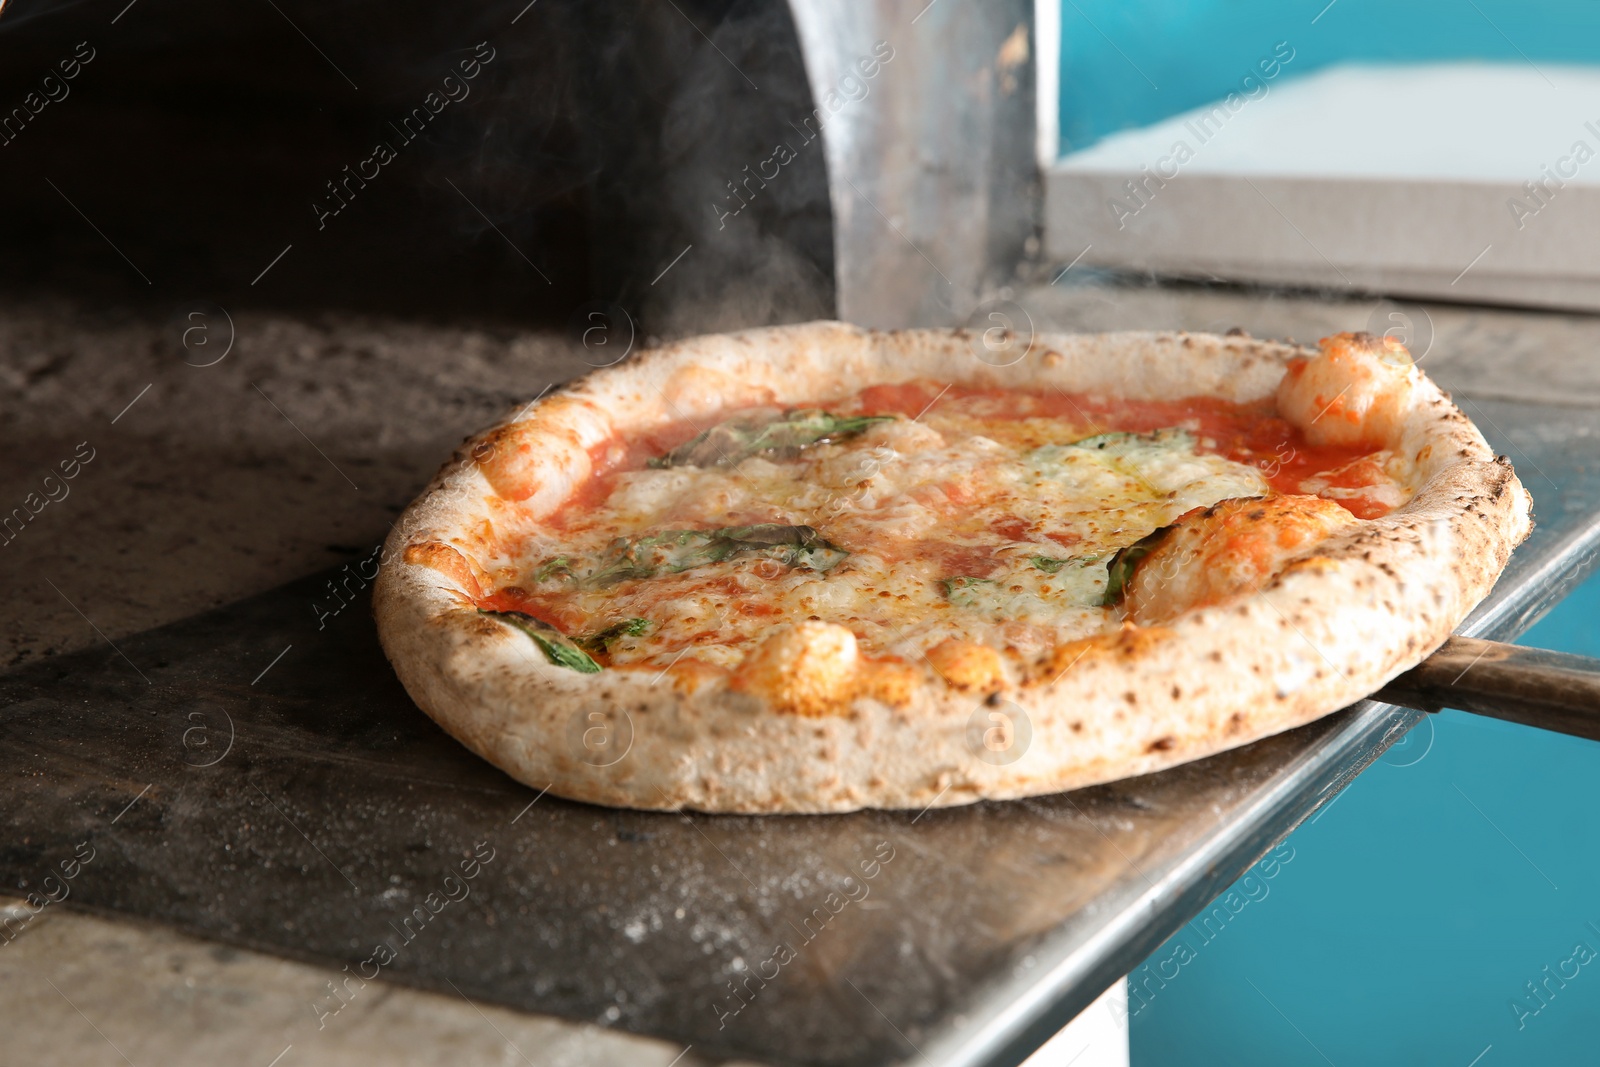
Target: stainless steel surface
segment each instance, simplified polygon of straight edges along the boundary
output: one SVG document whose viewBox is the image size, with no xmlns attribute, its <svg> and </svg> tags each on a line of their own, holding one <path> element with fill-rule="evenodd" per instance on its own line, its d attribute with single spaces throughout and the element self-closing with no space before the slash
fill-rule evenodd
<svg viewBox="0 0 1600 1067">
<path fill-rule="evenodd" d="M 846 90 L 865 87 L 847 95 L 823 130 L 834 225 L 834 257 L 838 318 L 868 326 L 961 325 L 984 292 L 1009 284 L 1039 221 L 1040 184 L 1035 155 L 1033 0 L 987 0 L 983 3 L 930 3 L 926 0 L 789 0 L 814 98 L 827 115 Z M 893 58 L 871 81 L 864 81 L 853 66 L 877 46 L 893 49 Z"/>
<path fill-rule="evenodd" d="M 1451 707 L 1600 742 L 1600 661 L 1593 658 L 1472 638 L 1452 637 L 1423 663 L 1390 682 L 1376 696 L 1393 703 L 1432 712 Z"/>
</svg>

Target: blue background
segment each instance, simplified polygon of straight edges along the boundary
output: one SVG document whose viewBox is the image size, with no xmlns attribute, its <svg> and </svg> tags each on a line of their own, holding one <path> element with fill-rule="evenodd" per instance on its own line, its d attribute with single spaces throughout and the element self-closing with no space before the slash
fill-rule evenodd
<svg viewBox="0 0 1600 1067">
<path fill-rule="evenodd" d="M 1295 854 L 1267 884 L 1271 891 L 1236 914 L 1209 945 L 1189 934 L 1197 953 L 1130 1018 L 1135 1067 L 1158 1064 L 1439 1064 L 1492 1067 L 1508 1064 L 1597 1064 L 1600 1060 L 1600 956 L 1519 1025 L 1511 998 L 1526 997 L 1525 985 L 1570 957 L 1579 940 L 1600 954 L 1600 938 L 1585 923 L 1600 925 L 1600 856 L 1594 783 L 1600 780 L 1600 745 L 1458 712 L 1444 712 L 1415 731 L 1288 840 Z M 1528 632 L 1522 642 L 1600 657 L 1600 581 L 1589 581 Z M 1170 941 L 1151 960 L 1171 957 Z"/>
<path fill-rule="evenodd" d="M 1061 0 L 1062 33 L 1060 106 L 1061 152 L 1083 148 L 1117 130 L 1145 125 L 1224 97 L 1279 41 L 1287 41 L 1296 53 L 1277 80 L 1278 84 L 1339 62 L 1401 63 L 1469 59 L 1509 62 L 1600 63 L 1600 2 L 1577 0 L 1562 3 L 1498 0 L 1338 0 L 1324 12 L 1325 0 Z"/>
<path fill-rule="evenodd" d="M 1600 937 L 1585 924 L 1600 926 L 1600 850 L 1594 782 L 1600 781 L 1600 745 L 1449 710 L 1433 718 L 1431 748 L 1426 723 L 1288 839 L 1294 855 L 1269 882 L 1269 894 L 1240 910 L 1211 942 L 1189 936 L 1198 953 L 1129 1020 L 1134 1067 L 1174 1064 L 1284 1065 L 1434 1065 L 1496 1067 L 1513 1064 L 1586 1065 L 1600 1064 L 1600 957 L 1594 959 L 1520 1026 L 1510 1001 L 1572 954 L 1579 940 L 1600 954 Z M 1600 580 L 1590 580 L 1530 631 L 1521 642 L 1600 657 Z M 1174 951 L 1165 945 L 1151 959 L 1166 960 Z"/>
</svg>

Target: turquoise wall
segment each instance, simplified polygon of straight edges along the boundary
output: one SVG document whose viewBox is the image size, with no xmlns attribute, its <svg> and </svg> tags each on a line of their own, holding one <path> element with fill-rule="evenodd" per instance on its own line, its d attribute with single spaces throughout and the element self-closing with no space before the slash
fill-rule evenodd
<svg viewBox="0 0 1600 1067">
<path fill-rule="evenodd" d="M 1203 932 L 1187 928 L 1155 954 L 1129 977 L 1146 999 L 1130 999 L 1134 1067 L 1180 1064 L 1432 1066 L 1493 1066 L 1591 1067 L 1600 1062 L 1600 925 L 1600 745 L 1448 710 L 1423 724 L 1276 851 L 1272 878 L 1258 871 L 1234 888 L 1253 898 L 1225 923 Z M 1600 580 L 1590 580 L 1529 632 L 1523 643 L 1600 657 Z"/>
<path fill-rule="evenodd" d="M 1145 125 L 1225 96 L 1281 41 L 1295 52 L 1281 77 L 1290 78 L 1345 61 L 1401 63 L 1464 59 L 1543 63 L 1600 63 L 1600 3 L 1578 0 L 1560 3 L 1507 0 L 1359 0 L 1237 0 L 1062 0 L 1060 119 L 1063 152 L 1085 147 L 1117 130 Z"/>
</svg>

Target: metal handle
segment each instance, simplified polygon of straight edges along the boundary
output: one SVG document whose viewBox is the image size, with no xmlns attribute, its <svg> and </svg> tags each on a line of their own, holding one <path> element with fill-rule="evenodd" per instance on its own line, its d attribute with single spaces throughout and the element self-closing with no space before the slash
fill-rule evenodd
<svg viewBox="0 0 1600 1067">
<path fill-rule="evenodd" d="M 1436 651 L 1416 667 L 1394 679 L 1374 695 L 1377 700 L 1433 712 L 1449 707 L 1600 742 L 1600 659 L 1523 647 L 1499 642 L 1452 636 Z"/>
</svg>

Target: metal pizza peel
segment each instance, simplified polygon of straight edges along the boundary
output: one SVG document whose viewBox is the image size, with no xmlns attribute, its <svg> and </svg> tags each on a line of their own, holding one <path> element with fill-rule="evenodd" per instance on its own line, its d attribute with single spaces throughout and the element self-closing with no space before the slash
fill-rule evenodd
<svg viewBox="0 0 1600 1067">
<path fill-rule="evenodd" d="M 1373 695 L 1373 699 L 1435 713 L 1447 707 L 1600 742 L 1600 659 L 1454 635 L 1416 667 L 1399 676 Z"/>
</svg>

